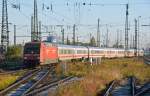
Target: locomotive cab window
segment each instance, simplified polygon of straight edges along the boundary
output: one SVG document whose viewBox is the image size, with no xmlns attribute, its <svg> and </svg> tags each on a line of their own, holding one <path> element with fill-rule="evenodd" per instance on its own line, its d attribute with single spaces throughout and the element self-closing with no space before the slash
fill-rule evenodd
<svg viewBox="0 0 150 96">
<path fill-rule="evenodd" d="M 40 52 L 40 44 L 26 44 L 24 49 L 24 53 L 27 54 L 39 54 Z"/>
</svg>

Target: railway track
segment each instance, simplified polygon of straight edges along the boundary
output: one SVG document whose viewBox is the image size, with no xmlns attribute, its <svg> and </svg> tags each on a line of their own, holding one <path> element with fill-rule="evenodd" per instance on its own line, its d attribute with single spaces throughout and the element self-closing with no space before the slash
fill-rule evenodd
<svg viewBox="0 0 150 96">
<path fill-rule="evenodd" d="M 48 69 L 42 69 L 40 70 L 35 70 L 32 74 L 28 74 L 27 76 L 23 78 L 19 81 L 11 86 L 0 92 L 0 96 L 20 96 L 24 95 L 31 90 L 41 82 L 39 81 L 41 81 L 45 78 L 49 71 Z"/>
<path fill-rule="evenodd" d="M 123 82 L 119 87 L 115 87 L 111 93 L 112 96 L 134 96 L 135 88 L 135 82 L 134 78 L 130 77 L 132 78 L 128 78 L 127 80 L 123 81 Z"/>
<path fill-rule="evenodd" d="M 113 82 L 112 80 L 112 82 L 108 88 L 103 96 L 150 96 L 150 82 L 143 85 L 142 87 L 138 88 L 136 86 L 135 78 L 131 77 L 129 78 L 127 78 L 127 79 L 120 82 L 114 80 Z"/>
<path fill-rule="evenodd" d="M 150 82 L 149 82 L 145 84 L 140 88 L 138 89 L 135 95 L 136 96 L 150 96 Z"/>
<path fill-rule="evenodd" d="M 55 89 L 62 84 L 67 84 L 65 83 L 73 82 L 74 81 L 76 77 L 75 77 L 69 76 L 71 77 L 66 77 L 62 79 L 52 81 L 48 83 L 47 84 L 47 85 L 40 87 L 39 88 L 32 91 L 25 95 L 26 96 L 32 96 L 40 93 L 41 92 L 45 91 L 51 88 L 52 89 Z M 55 90 L 53 90 L 53 91 L 54 91 Z"/>
</svg>

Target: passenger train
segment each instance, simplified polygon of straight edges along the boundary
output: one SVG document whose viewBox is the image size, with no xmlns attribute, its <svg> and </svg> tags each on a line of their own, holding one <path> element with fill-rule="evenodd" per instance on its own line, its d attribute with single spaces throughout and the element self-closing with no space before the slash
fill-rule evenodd
<svg viewBox="0 0 150 96">
<path fill-rule="evenodd" d="M 81 59 L 98 58 L 102 57 L 109 58 L 119 57 L 123 57 L 125 56 L 125 52 L 124 49 L 108 48 L 89 47 L 81 46 L 65 45 L 61 44 L 57 44 L 46 42 L 29 42 L 25 44 L 24 49 L 24 58 L 23 56 L 24 61 L 24 65 L 27 67 L 34 67 L 40 65 L 44 65 L 48 64 L 57 63 L 61 61 L 70 60 Z M 133 49 L 129 49 L 131 50 L 128 50 L 128 57 L 133 57 L 135 52 Z M 142 56 L 144 51 L 140 50 L 139 51 L 140 56 Z"/>
</svg>

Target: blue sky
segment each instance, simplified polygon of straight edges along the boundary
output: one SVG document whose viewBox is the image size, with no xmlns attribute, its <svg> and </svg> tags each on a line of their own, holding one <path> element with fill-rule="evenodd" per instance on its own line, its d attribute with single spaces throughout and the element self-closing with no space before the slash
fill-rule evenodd
<svg viewBox="0 0 150 96">
<path fill-rule="evenodd" d="M 100 28 L 101 34 L 101 41 L 105 40 L 106 28 L 106 24 L 108 24 L 110 45 L 114 44 L 116 40 L 117 29 L 118 30 L 120 30 L 120 34 L 122 34 L 122 45 L 124 42 L 124 31 L 125 13 L 126 9 L 124 4 L 129 3 L 129 20 L 130 24 L 129 39 L 134 32 L 134 19 L 138 17 L 139 16 L 141 16 L 140 20 L 140 24 L 150 24 L 150 11 L 149 13 L 150 5 L 150 0 L 37 0 L 38 2 L 38 10 L 39 20 L 43 21 L 42 22 L 42 25 L 49 25 L 49 32 L 50 31 L 51 31 L 58 36 L 61 37 L 61 35 L 60 28 L 51 26 L 50 25 L 64 25 L 66 36 L 68 35 L 71 40 L 72 36 L 72 28 L 73 24 L 79 25 L 77 27 L 77 37 L 78 35 L 80 41 L 86 42 L 90 38 L 89 34 L 92 33 L 92 35 L 96 37 L 97 23 L 97 19 L 100 18 L 100 22 L 101 26 Z M 9 22 L 10 22 L 17 25 L 17 35 L 21 36 L 22 35 L 30 36 L 30 20 L 31 16 L 33 13 L 33 0 L 8 0 L 8 8 Z M 150 27 L 141 27 L 140 29 L 141 33 L 140 38 L 141 42 L 141 46 L 147 46 L 150 42 L 149 43 L 150 33 Z M 18 36 L 17 41 L 19 43 L 30 41 L 30 38 L 19 38 Z M 13 43 L 13 27 L 14 26 L 10 25 L 10 31 L 11 37 L 10 39 L 12 45 Z M 12 8 L 11 4 L 20 4 L 20 12 L 18 9 Z M 48 7 L 49 5 L 49 9 L 48 11 L 45 7 L 43 11 L 42 9 L 43 4 Z M 0 19 L 1 17 L 1 11 L 2 1 L 0 1 Z M 44 36 L 49 35 L 43 33 Z M 43 31 L 45 31 L 45 29 L 43 26 Z M 95 4 L 93 5 L 88 5 L 90 4 Z M 52 6 L 52 11 L 51 8 L 51 4 Z M 85 3 L 85 5 L 82 4 Z"/>
</svg>

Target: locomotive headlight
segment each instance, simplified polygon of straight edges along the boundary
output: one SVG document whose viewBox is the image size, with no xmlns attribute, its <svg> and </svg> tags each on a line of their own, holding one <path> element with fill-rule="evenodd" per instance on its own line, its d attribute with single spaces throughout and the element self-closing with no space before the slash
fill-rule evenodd
<svg viewBox="0 0 150 96">
<path fill-rule="evenodd" d="M 24 57 L 24 59 L 27 59 L 27 57 Z"/>
</svg>

